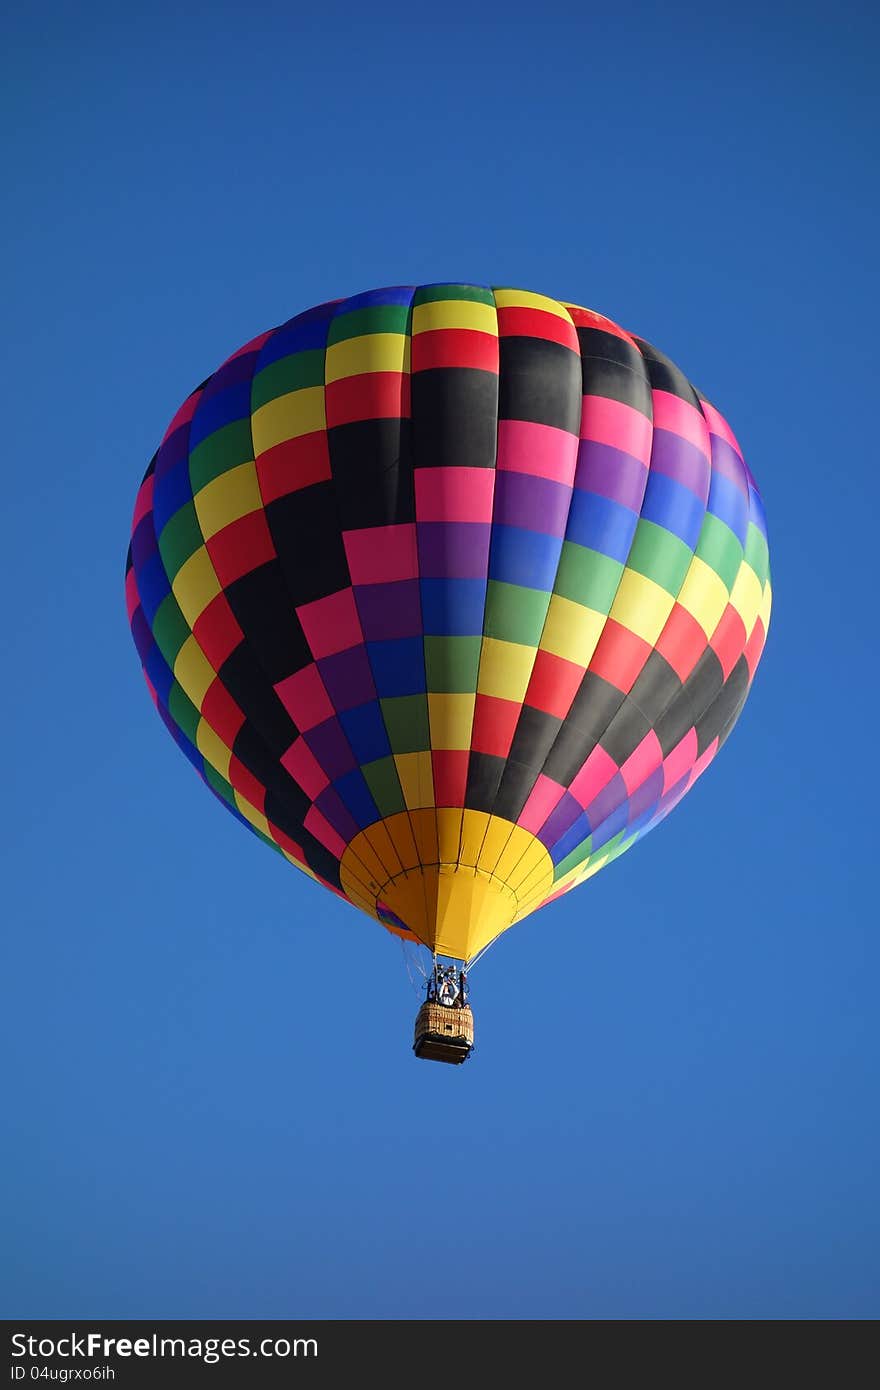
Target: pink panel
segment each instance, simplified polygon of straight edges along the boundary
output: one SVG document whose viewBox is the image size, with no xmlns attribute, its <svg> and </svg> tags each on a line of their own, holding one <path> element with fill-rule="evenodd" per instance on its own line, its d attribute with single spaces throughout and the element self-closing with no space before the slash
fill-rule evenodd
<svg viewBox="0 0 880 1390">
<path fill-rule="evenodd" d="M 742 451 L 734 434 L 724 417 L 712 406 L 707 401 L 701 401 L 702 413 L 707 421 L 711 433 L 726 441 L 742 458 Z"/>
<path fill-rule="evenodd" d="M 711 449 L 707 422 L 701 410 L 670 393 L 655 389 L 652 393 L 653 400 L 654 428 L 674 432 L 698 448 L 708 459 L 711 455 Z"/>
<path fill-rule="evenodd" d="M 622 764 L 621 771 L 629 795 L 633 794 L 663 761 L 662 749 L 654 731 L 650 730 L 628 759 Z"/>
<path fill-rule="evenodd" d="M 697 738 L 696 731 L 693 727 L 668 755 L 663 763 L 664 775 L 663 793 L 667 792 L 674 785 L 691 769 L 696 759 L 697 751 Z"/>
<path fill-rule="evenodd" d="M 334 855 L 341 860 L 346 848 L 346 843 L 316 807 L 312 806 L 304 819 L 304 825 L 307 830 Z"/>
<path fill-rule="evenodd" d="M 572 487 L 577 459 L 577 439 L 565 430 L 539 423 L 513 420 L 501 420 L 498 425 L 498 469 L 515 471 L 543 477 Z"/>
<path fill-rule="evenodd" d="M 618 771 L 618 767 L 613 758 L 597 744 L 573 780 L 569 789 L 571 793 L 583 808 L 587 808 Z"/>
<path fill-rule="evenodd" d="M 303 738 L 297 738 L 280 760 L 282 764 L 310 799 L 314 800 L 329 783 L 329 779 L 319 764 Z"/>
<path fill-rule="evenodd" d="M 418 557 L 415 524 L 398 524 L 344 532 L 343 538 L 352 581 L 355 585 L 386 583 L 418 577 Z"/>
<path fill-rule="evenodd" d="M 352 588 L 347 588 L 336 593 L 297 608 L 297 612 L 313 656 L 316 660 L 339 652 L 364 642 Z"/>
<path fill-rule="evenodd" d="M 653 429 L 651 421 L 637 410 L 620 402 L 596 396 L 586 395 L 583 399 L 580 433 L 581 438 L 616 448 L 633 455 L 647 465 L 650 461 L 651 445 Z"/>
<path fill-rule="evenodd" d="M 417 519 L 421 522 L 491 522 L 494 490 L 494 473 L 492 469 L 453 466 L 419 469 L 415 470 L 415 494 Z"/>
<path fill-rule="evenodd" d="M 535 835 L 543 825 L 564 794 L 565 788 L 541 773 L 516 823 Z"/>
<path fill-rule="evenodd" d="M 335 714 L 335 709 L 328 695 L 317 667 L 311 664 L 275 685 L 275 690 L 294 722 L 301 731 L 307 731 Z"/>
</svg>

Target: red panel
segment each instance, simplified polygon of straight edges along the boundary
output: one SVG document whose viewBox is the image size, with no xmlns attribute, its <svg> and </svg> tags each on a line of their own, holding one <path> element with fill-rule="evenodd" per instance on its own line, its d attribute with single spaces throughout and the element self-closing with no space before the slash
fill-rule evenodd
<svg viewBox="0 0 880 1390">
<path fill-rule="evenodd" d="M 244 714 L 218 677 L 212 683 L 205 694 L 201 712 L 204 719 L 230 750 L 245 719 Z"/>
<path fill-rule="evenodd" d="M 225 588 L 239 578 L 275 557 L 275 551 L 264 512 L 260 509 L 241 517 L 224 528 L 207 542 L 207 548 L 221 585 Z"/>
<path fill-rule="evenodd" d="M 632 336 L 613 321 L 591 310 L 575 306 L 565 305 L 575 325 L 579 327 L 596 329 L 618 337 L 630 343 L 635 346 Z"/>
<path fill-rule="evenodd" d="M 624 693 L 629 692 L 652 650 L 648 643 L 615 620 L 609 618 L 606 622 L 590 664 L 591 671 L 609 682 Z"/>
<path fill-rule="evenodd" d="M 240 761 L 234 754 L 230 761 L 229 782 L 241 795 L 261 812 L 264 811 L 266 791 L 262 785 Z"/>
<path fill-rule="evenodd" d="M 584 668 L 545 650 L 538 649 L 524 703 L 562 719 L 567 715 L 584 675 Z"/>
<path fill-rule="evenodd" d="M 469 755 L 468 751 L 450 750 L 441 750 L 432 752 L 432 761 L 435 805 L 447 807 L 463 807 L 465 802 Z"/>
<path fill-rule="evenodd" d="M 742 618 L 734 607 L 728 604 L 709 643 L 721 662 L 724 679 L 726 680 L 743 651 L 746 643 L 746 633 Z"/>
<path fill-rule="evenodd" d="M 574 326 L 555 314 L 526 306 L 504 306 L 497 309 L 499 336 L 528 336 L 557 342 L 576 352 L 580 350 Z"/>
<path fill-rule="evenodd" d="M 243 633 L 224 594 L 220 593 L 212 600 L 199 616 L 194 625 L 193 632 L 198 644 L 215 670 L 219 670 L 225 660 L 243 639 Z"/>
<path fill-rule="evenodd" d="M 471 745 L 473 751 L 505 757 L 509 754 L 516 726 L 522 707 L 519 703 L 477 693 Z"/>
<path fill-rule="evenodd" d="M 407 418 L 410 414 L 410 375 L 401 373 L 380 372 L 360 374 L 327 384 L 325 391 L 327 428 L 375 418 Z"/>
<path fill-rule="evenodd" d="M 451 367 L 480 369 L 495 373 L 499 371 L 499 351 L 497 338 L 493 335 L 478 331 L 462 329 L 447 329 L 443 330 L 431 330 L 414 334 L 412 340 L 412 371 Z"/>
<path fill-rule="evenodd" d="M 765 644 L 766 634 L 762 620 L 758 618 L 745 648 L 745 655 L 751 678 L 753 678 Z"/>
<path fill-rule="evenodd" d="M 270 821 L 269 826 L 272 837 L 279 846 L 286 851 L 300 863 L 306 865 L 305 854 L 301 847 L 280 829 Z"/>
<path fill-rule="evenodd" d="M 708 645 L 706 635 L 694 617 L 676 602 L 656 644 L 656 648 L 672 667 L 681 680 L 685 681 Z"/>
<path fill-rule="evenodd" d="M 256 461 L 256 471 L 264 505 L 276 499 L 332 477 L 326 432 L 322 430 L 282 442 L 261 454 Z"/>
</svg>

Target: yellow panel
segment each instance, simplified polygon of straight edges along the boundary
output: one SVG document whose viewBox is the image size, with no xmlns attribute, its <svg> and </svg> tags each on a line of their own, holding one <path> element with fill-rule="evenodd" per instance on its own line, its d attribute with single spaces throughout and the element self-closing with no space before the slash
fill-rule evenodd
<svg viewBox="0 0 880 1390">
<path fill-rule="evenodd" d="M 387 818 L 384 823 L 397 856 L 404 870 L 416 867 L 422 864 L 424 860 L 414 837 L 412 813 L 404 811 Z"/>
<path fill-rule="evenodd" d="M 374 894 L 379 893 L 392 874 L 399 869 L 395 864 L 393 871 L 382 861 L 365 833 L 358 836 L 358 844 L 356 857 L 352 856 L 352 871 L 363 884 L 366 889 L 371 890 Z"/>
<path fill-rule="evenodd" d="M 352 843 L 360 846 L 364 840 L 369 845 L 384 868 L 384 874 L 380 882 L 385 882 L 402 871 L 403 867 L 388 830 L 386 822 L 376 822 L 365 830 Z"/>
<path fill-rule="evenodd" d="M 519 882 L 522 876 L 519 867 L 527 853 L 531 852 L 534 858 L 532 847 L 536 842 L 535 837 L 521 827 L 516 826 L 498 858 L 493 871 L 496 876 L 512 886 Z"/>
<path fill-rule="evenodd" d="M 265 816 L 240 793 L 236 790 L 234 794 L 235 803 L 242 815 L 256 828 L 271 839 L 271 834 L 268 822 Z"/>
<path fill-rule="evenodd" d="M 393 755 L 406 806 L 411 809 L 434 806 L 433 776 L 430 752 L 419 752 Z"/>
<path fill-rule="evenodd" d="M 770 618 L 772 606 L 772 590 L 770 580 L 765 581 L 759 614 L 766 634 L 769 630 Z"/>
<path fill-rule="evenodd" d="M 412 333 L 450 329 L 465 329 L 484 332 L 497 337 L 497 317 L 495 309 L 492 305 L 470 301 L 441 300 L 415 306 L 412 316 Z"/>
<path fill-rule="evenodd" d="M 487 813 L 466 808 L 463 813 L 461 845 L 459 862 L 466 866 L 476 866 L 488 828 L 490 818 Z"/>
<path fill-rule="evenodd" d="M 358 336 L 328 346 L 326 351 L 325 380 L 328 385 L 335 381 L 364 373 L 383 372 L 407 373 L 410 369 L 410 339 L 408 335 L 392 333 L 377 333 Z"/>
<path fill-rule="evenodd" d="M 485 872 L 494 873 L 498 862 L 512 837 L 526 836 L 530 841 L 531 835 L 504 818 L 491 815 L 478 862 L 478 868 Z"/>
<path fill-rule="evenodd" d="M 211 481 L 194 496 L 194 504 L 200 527 L 206 541 L 230 523 L 249 513 L 262 508 L 262 500 L 257 480 L 255 465 L 252 460 L 227 471 Z"/>
<path fill-rule="evenodd" d="M 174 663 L 174 676 L 196 708 L 200 709 L 206 692 L 217 675 L 194 638 L 191 634 L 181 646 Z"/>
<path fill-rule="evenodd" d="M 440 864 L 457 864 L 459 859 L 459 851 L 461 838 L 463 811 L 459 808 L 439 808 L 436 813 Z"/>
<path fill-rule="evenodd" d="M 228 781 L 231 756 L 231 751 L 219 736 L 203 718 L 199 722 L 196 733 L 196 746 L 208 762 Z"/>
<path fill-rule="evenodd" d="M 469 750 L 473 725 L 475 702 L 475 694 L 429 694 L 428 698 L 431 744 L 432 750 Z"/>
<path fill-rule="evenodd" d="M 709 639 L 713 634 L 728 602 L 728 591 L 720 577 L 696 554 L 692 561 L 677 601 L 693 616 Z"/>
<path fill-rule="evenodd" d="M 326 422 L 324 386 L 305 388 L 282 395 L 259 408 L 251 417 L 252 433 L 255 452 L 259 454 L 284 441 L 324 429 Z"/>
<path fill-rule="evenodd" d="M 497 308 L 514 307 L 521 307 L 544 311 L 553 314 L 571 324 L 571 318 L 565 307 L 556 300 L 528 291 L 516 289 L 494 289 L 493 293 Z"/>
<path fill-rule="evenodd" d="M 533 647 L 492 638 L 483 638 L 478 680 L 478 692 L 522 704 L 534 664 L 536 651 Z"/>
<path fill-rule="evenodd" d="M 211 601 L 222 591 L 208 551 L 202 546 L 183 564 L 172 582 L 172 590 L 183 615 L 191 628 Z"/>
<path fill-rule="evenodd" d="M 605 615 L 555 593 L 551 599 L 545 624 L 540 643 L 542 649 L 586 668 L 593 654 L 606 620 Z"/>
<path fill-rule="evenodd" d="M 522 894 L 536 872 L 551 861 L 547 850 L 540 840 L 530 835 L 530 842 L 520 856 L 514 868 L 505 876 L 505 880 L 518 897 Z"/>
<path fill-rule="evenodd" d="M 743 561 L 730 594 L 730 603 L 741 616 L 746 634 L 750 634 L 753 629 L 756 619 L 762 607 L 763 595 L 761 584 L 755 572 L 749 564 Z"/>
<path fill-rule="evenodd" d="M 610 612 L 610 617 L 634 633 L 652 646 L 654 646 L 674 605 L 674 597 L 665 589 L 652 580 L 629 568 L 625 568 Z"/>
<path fill-rule="evenodd" d="M 409 817 L 412 829 L 415 837 L 419 861 L 424 865 L 439 863 L 439 854 L 438 831 L 435 810 L 416 810 L 411 812 Z"/>
</svg>

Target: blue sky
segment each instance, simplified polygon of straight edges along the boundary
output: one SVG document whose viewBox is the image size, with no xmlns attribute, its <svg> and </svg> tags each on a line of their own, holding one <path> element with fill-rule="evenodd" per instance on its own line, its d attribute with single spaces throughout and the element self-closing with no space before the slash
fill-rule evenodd
<svg viewBox="0 0 880 1390">
<path fill-rule="evenodd" d="M 9 22 L 4 91 L 6 346 L 3 882 L 9 975 L 2 1022 L 10 1068 L 0 1169 L 9 1206 L 0 1309 L 5 1317 L 867 1318 L 880 1313 L 874 840 L 876 641 L 874 482 L 878 238 L 876 24 L 865 5 L 636 6 L 445 4 L 431 16 L 404 5 L 106 6 L 22 8 Z M 241 342 L 313 303 L 379 285 L 448 279 L 523 286 L 593 306 L 658 344 L 730 418 L 762 488 L 770 521 L 775 604 L 768 648 L 745 713 L 717 762 L 667 822 L 620 862 L 501 941 L 474 976 L 479 1051 L 463 1070 L 418 1064 L 408 1050 L 416 1002 L 395 940 L 276 859 L 213 801 L 169 739 L 148 700 L 126 624 L 121 579 L 132 503 L 142 471 L 180 400 Z M 542 1026 L 527 1049 L 514 1036 L 524 982 L 539 995 Z M 364 1029 L 356 1023 L 363 976 L 377 992 Z"/>
</svg>

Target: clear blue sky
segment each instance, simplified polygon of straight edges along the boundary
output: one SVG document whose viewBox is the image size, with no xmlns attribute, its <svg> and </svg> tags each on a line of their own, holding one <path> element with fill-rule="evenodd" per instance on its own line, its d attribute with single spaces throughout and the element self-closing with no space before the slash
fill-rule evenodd
<svg viewBox="0 0 880 1390">
<path fill-rule="evenodd" d="M 8 1201 L 1 1310 L 6 1317 L 866 1317 L 880 1314 L 876 880 L 876 617 L 877 25 L 865 3 L 706 6 L 580 4 L 292 5 L 57 4 L 11 15 L 4 76 L 5 314 L 3 913 L 8 930 L 2 1187 Z M 447 279 L 528 287 L 596 307 L 661 346 L 730 418 L 762 488 L 770 520 L 775 606 L 768 647 L 743 719 L 706 777 L 664 825 L 617 864 L 498 943 L 475 976 L 479 1051 L 461 1071 L 415 1062 L 408 1049 L 416 1001 L 395 940 L 273 856 L 214 802 L 170 740 L 149 703 L 125 619 L 122 578 L 132 502 L 143 470 L 180 399 L 247 338 L 314 303 L 375 286 Z M 513 1036 L 524 979 L 540 988 L 542 1023 L 526 1049 Z M 369 971 L 379 992 L 366 1039 L 356 1025 L 356 982 Z"/>
</svg>

